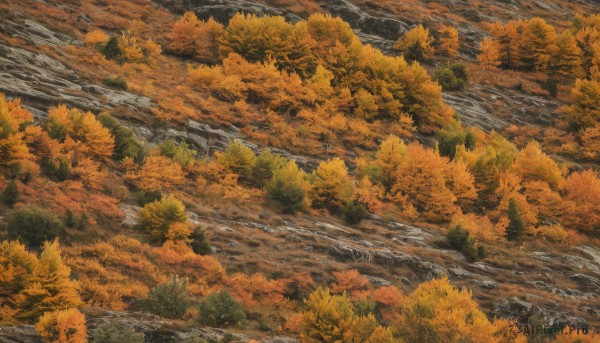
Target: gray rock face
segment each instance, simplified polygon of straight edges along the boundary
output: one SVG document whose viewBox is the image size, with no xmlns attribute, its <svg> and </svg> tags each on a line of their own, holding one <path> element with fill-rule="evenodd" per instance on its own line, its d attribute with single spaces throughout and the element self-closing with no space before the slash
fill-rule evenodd
<svg viewBox="0 0 600 343">
<path fill-rule="evenodd" d="M 192 338 L 196 338 L 202 341 L 213 342 L 221 342 L 227 334 L 237 342 L 247 342 L 251 339 L 247 335 L 216 328 L 205 327 L 186 330 L 176 329 L 172 322 L 151 314 L 111 311 L 105 311 L 98 316 L 88 317 L 86 323 L 89 336 L 99 326 L 105 323 L 115 321 L 130 327 L 137 332 L 144 333 L 144 343 L 154 343 L 177 342 Z M 20 325 L 18 326 L 0 326 L 0 342 L 5 343 L 39 343 L 42 341 L 32 325 Z M 298 343 L 299 341 L 293 338 L 280 336 L 275 336 L 260 340 L 260 342 L 267 343 Z"/>
<path fill-rule="evenodd" d="M 497 283 L 491 280 L 482 280 L 480 281 L 476 281 L 476 284 L 483 288 L 488 289 L 493 289 L 497 287 Z"/>
<path fill-rule="evenodd" d="M 153 102 L 148 98 L 124 91 L 111 89 L 101 86 L 95 85 L 80 77 L 72 70 L 57 60 L 37 50 L 29 51 L 24 49 L 11 47 L 0 43 L 0 91 L 11 97 L 19 97 L 38 119 L 45 117 L 47 109 L 62 103 L 77 107 L 84 110 L 99 111 L 119 106 L 128 107 L 136 112 L 151 107 Z M 0 23 L 0 31 L 19 37 L 29 42 L 34 46 L 44 45 L 53 47 L 60 53 L 59 47 L 70 44 L 77 45 L 82 43 L 66 35 L 52 31 L 41 24 L 28 19 L 13 21 L 3 19 Z"/>
<path fill-rule="evenodd" d="M 5 343 L 40 343 L 41 340 L 35 329 L 33 325 L 20 325 L 16 326 L 0 326 L 0 342 Z"/>
<path fill-rule="evenodd" d="M 399 20 L 391 14 L 378 11 L 375 16 L 371 14 L 347 0 L 318 0 L 317 3 L 324 9 L 333 15 L 341 17 L 344 21 L 348 22 L 354 29 L 364 34 L 377 36 L 389 41 L 395 41 L 410 27 L 417 22 L 404 22 Z"/>
<path fill-rule="evenodd" d="M 573 325 L 577 327 L 587 327 L 588 325 L 584 319 L 572 316 L 567 313 L 553 311 L 514 297 L 501 300 L 490 314 L 492 316 L 496 316 L 506 318 L 511 318 L 516 320 L 520 323 L 527 323 L 529 318 L 534 315 L 541 315 L 547 325 L 553 327 L 562 327 L 568 325 Z"/>
<path fill-rule="evenodd" d="M 136 111 L 151 107 L 152 101 L 148 98 L 123 91 L 114 90 L 101 86 L 90 84 L 60 62 L 42 53 L 35 53 L 19 48 L 15 48 L 0 44 L 0 91 L 9 96 L 21 98 L 26 107 L 28 107 L 37 118 L 45 118 L 47 108 L 63 103 L 86 110 L 99 111 L 118 106 L 126 106 Z"/>
<path fill-rule="evenodd" d="M 587 291 L 592 292 L 597 294 L 600 293 L 600 280 L 597 278 L 589 275 L 581 274 L 575 274 L 570 276 L 570 278 L 580 284 L 583 289 Z"/>
<path fill-rule="evenodd" d="M 193 10 L 199 18 L 206 20 L 211 17 L 223 24 L 227 24 L 230 18 L 239 13 L 246 13 L 255 14 L 261 16 L 267 15 L 284 16 L 288 22 L 297 22 L 302 19 L 298 16 L 280 9 L 262 4 L 256 1 L 236 0 L 192 0 L 187 2 L 187 8 Z"/>
</svg>

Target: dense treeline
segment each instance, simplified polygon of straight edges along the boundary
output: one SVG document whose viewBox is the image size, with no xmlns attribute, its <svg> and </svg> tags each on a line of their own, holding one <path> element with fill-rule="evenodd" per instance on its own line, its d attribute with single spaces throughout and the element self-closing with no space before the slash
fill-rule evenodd
<svg viewBox="0 0 600 343">
<path fill-rule="evenodd" d="M 484 40 L 481 44 L 480 62 L 487 65 L 516 69 L 547 71 L 552 77 L 571 78 L 596 78 L 599 68 L 598 51 L 600 47 L 598 39 L 600 31 L 600 15 L 591 15 L 586 17 L 578 16 L 573 20 L 570 28 L 558 33 L 554 27 L 541 18 L 535 18 L 524 20 L 511 21 L 505 24 L 493 23 L 488 27 L 492 38 Z"/>
<path fill-rule="evenodd" d="M 216 97 L 226 101 L 243 101 L 260 104 L 279 113 L 297 115 L 301 112 L 339 112 L 347 116 L 354 116 L 367 120 L 378 118 L 405 121 L 410 117 L 416 122 L 420 130 L 428 132 L 449 122 L 453 114 L 441 101 L 441 89 L 429 76 L 424 68 L 417 63 L 407 63 L 403 57 L 390 57 L 371 47 L 360 42 L 348 24 L 337 18 L 322 14 L 314 14 L 305 21 L 294 24 L 286 22 L 283 17 L 274 17 L 236 14 L 225 28 L 212 20 L 205 22 L 197 19 L 193 13 L 187 13 L 173 26 L 169 51 L 182 56 L 190 56 L 213 67 L 203 66 L 190 70 L 190 76 L 195 85 L 209 91 Z M 455 54 L 455 43 L 443 41 L 443 49 L 450 54 Z M 454 32 L 447 27 L 444 34 L 453 38 Z"/>
</svg>

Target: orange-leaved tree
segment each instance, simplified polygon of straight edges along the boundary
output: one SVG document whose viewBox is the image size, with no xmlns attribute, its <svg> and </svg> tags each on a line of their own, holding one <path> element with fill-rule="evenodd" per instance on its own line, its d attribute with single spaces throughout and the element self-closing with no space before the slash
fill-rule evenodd
<svg viewBox="0 0 600 343">
<path fill-rule="evenodd" d="M 78 306 L 81 302 L 78 290 L 78 286 L 77 282 L 70 279 L 70 275 L 71 269 L 62 260 L 58 242 L 56 239 L 54 242 L 46 242 L 43 247 L 40 257 L 32 271 L 24 288 L 19 292 L 14 301 L 15 307 L 19 310 L 18 317 L 25 319 L 36 318 L 45 312 L 65 309 Z"/>
<path fill-rule="evenodd" d="M 397 322 L 397 332 L 406 342 L 431 342 L 435 341 L 446 342 L 472 341 L 477 342 L 500 342 L 495 336 L 495 328 L 480 309 L 478 305 L 472 298 L 471 292 L 465 289 L 460 290 L 450 284 L 447 278 L 441 278 L 420 284 L 405 300 L 402 306 L 400 317 Z"/>
<path fill-rule="evenodd" d="M 198 61 L 210 64 L 215 64 L 220 61 L 219 54 L 219 45 L 218 40 L 224 31 L 223 26 L 211 17 L 206 21 L 200 21 L 192 11 L 184 13 L 174 24 L 169 36 L 170 40 L 168 49 L 175 54 L 180 56 L 193 58 Z"/>
<path fill-rule="evenodd" d="M 424 28 L 422 24 L 419 24 L 407 32 L 399 38 L 394 47 L 403 52 L 405 57 L 410 60 L 421 60 L 429 58 L 434 53 L 434 48 L 432 47 L 433 39 L 429 34 L 429 29 Z"/>
<path fill-rule="evenodd" d="M 344 161 L 338 158 L 321 162 L 319 166 L 311 176 L 312 189 L 311 190 L 311 197 L 313 206 L 319 207 L 332 208 L 341 207 L 352 199 L 354 192 L 354 188 L 353 183 L 349 176 L 347 168 Z"/>
<path fill-rule="evenodd" d="M 438 44 L 437 50 L 443 54 L 449 57 L 455 57 L 458 53 L 459 43 L 459 39 L 458 30 L 454 27 L 446 25 L 442 25 L 436 30 L 439 36 L 438 40 L 439 46 Z"/>
<path fill-rule="evenodd" d="M 69 309 L 44 313 L 40 318 L 35 328 L 44 342 L 51 343 L 87 343 L 87 336 L 85 316 L 76 309 L 74 308 Z"/>
</svg>

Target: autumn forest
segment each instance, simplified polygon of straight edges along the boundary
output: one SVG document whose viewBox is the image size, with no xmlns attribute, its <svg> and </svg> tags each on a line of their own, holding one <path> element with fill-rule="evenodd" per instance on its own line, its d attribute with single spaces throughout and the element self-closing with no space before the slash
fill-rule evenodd
<svg viewBox="0 0 600 343">
<path fill-rule="evenodd" d="M 402 3 L 381 0 L 325 1 L 104 0 L 26 1 L 0 0 L 0 342 L 106 343 L 133 342 L 325 342 L 329 343 L 456 342 L 599 342 L 600 321 L 600 13 L 600 7 L 592 2 L 518 1 L 514 11 L 497 1 L 433 2 L 415 0 Z"/>
</svg>

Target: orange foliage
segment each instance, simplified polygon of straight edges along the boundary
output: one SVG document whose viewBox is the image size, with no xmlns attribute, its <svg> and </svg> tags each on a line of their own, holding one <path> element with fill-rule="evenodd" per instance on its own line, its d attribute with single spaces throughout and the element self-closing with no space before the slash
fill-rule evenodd
<svg viewBox="0 0 600 343">
<path fill-rule="evenodd" d="M 484 38 L 481 43 L 479 47 L 480 51 L 477 57 L 479 64 L 487 68 L 491 68 L 496 67 L 500 65 L 500 56 L 501 58 L 500 49 L 500 45 L 495 41 L 489 38 Z"/>
<path fill-rule="evenodd" d="M 103 44 L 104 44 L 108 41 L 110 37 L 103 31 L 98 29 L 90 31 L 86 34 L 84 38 L 84 42 L 89 45 L 93 45 L 97 46 Z"/>
<path fill-rule="evenodd" d="M 334 293 L 339 293 L 346 292 L 351 294 L 352 298 L 357 299 L 362 298 L 366 296 L 366 292 L 368 285 L 368 279 L 362 276 L 358 271 L 353 269 L 354 270 L 350 270 L 339 272 L 333 272 L 336 281 L 331 287 L 331 291 Z"/>
<path fill-rule="evenodd" d="M 178 55 L 186 57 L 192 57 L 201 62 L 212 64 L 219 62 L 218 44 L 217 40 L 221 35 L 223 31 L 223 26 L 211 17 L 208 21 L 200 21 L 193 12 L 186 12 L 173 26 L 169 37 L 170 39 L 169 50 Z"/>
<path fill-rule="evenodd" d="M 459 42 L 458 30 L 451 26 L 444 25 L 440 25 L 438 29 L 439 39 L 439 43 L 438 50 L 443 54 L 449 57 L 454 57 L 458 54 Z"/>
<path fill-rule="evenodd" d="M 185 178 L 185 173 L 182 169 L 179 163 L 173 161 L 166 157 L 158 155 L 153 155 L 146 158 L 142 167 L 136 170 L 127 172 L 125 178 L 133 182 L 139 187 L 144 190 L 157 190 L 169 189 L 184 182 Z"/>
<path fill-rule="evenodd" d="M 245 274 L 237 273 L 226 279 L 225 282 L 233 296 L 239 299 L 245 307 L 252 308 L 257 308 L 261 306 L 273 306 L 277 308 L 291 308 L 291 303 L 284 297 L 286 280 L 269 280 L 263 275 L 259 273 L 250 276 Z"/>
<path fill-rule="evenodd" d="M 399 311 L 406 297 L 396 286 L 391 285 L 389 286 L 383 286 L 378 288 L 374 290 L 372 295 L 375 302 L 379 304 L 381 313 L 384 321 L 388 323 L 391 323 L 399 317 Z"/>
<path fill-rule="evenodd" d="M 570 220 L 575 226 L 588 230 L 598 230 L 600 227 L 600 179 L 595 171 L 589 169 L 582 172 L 574 172 L 568 177 L 565 183 L 565 199 L 572 201 L 576 204 L 575 209 Z"/>
<path fill-rule="evenodd" d="M 39 320 L 35 327 L 40 336 L 45 343 L 87 343 L 87 335 L 85 321 L 85 316 L 76 309 L 72 309 L 52 312 L 46 312 Z"/>
</svg>

